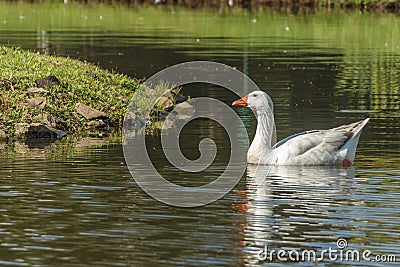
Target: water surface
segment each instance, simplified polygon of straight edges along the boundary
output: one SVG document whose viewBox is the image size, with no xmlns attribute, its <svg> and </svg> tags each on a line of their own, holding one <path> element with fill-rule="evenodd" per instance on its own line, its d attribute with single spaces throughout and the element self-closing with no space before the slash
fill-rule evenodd
<svg viewBox="0 0 400 267">
<path fill-rule="evenodd" d="M 134 182 L 125 164 L 121 144 L 105 141 L 89 147 L 80 142 L 77 149 L 75 141 L 65 140 L 44 149 L 17 143 L 0 151 L 0 199 L 0 264 L 14 266 L 42 265 L 47 266 L 248 266 L 268 264 L 257 259 L 258 252 L 267 244 L 270 249 L 321 249 L 336 248 L 337 238 L 346 238 L 349 249 L 370 250 L 376 255 L 398 254 L 400 235 L 400 162 L 399 158 L 400 78 L 400 19 L 393 15 L 378 15 L 356 12 L 318 12 L 314 14 L 281 14 L 273 11 L 219 10 L 191 10 L 172 7 L 131 7 L 102 5 L 48 4 L 44 13 L 42 4 L 2 3 L 0 19 L 0 44 L 17 45 L 43 53 L 62 55 L 98 63 L 103 67 L 115 69 L 137 78 L 148 77 L 157 71 L 174 64 L 192 60 L 211 60 L 231 65 L 246 73 L 274 99 L 278 139 L 303 130 L 332 127 L 362 119 L 367 116 L 371 118 L 361 137 L 354 167 L 346 168 L 293 167 L 266 169 L 270 176 L 255 190 L 252 185 L 255 174 L 252 165 L 236 187 L 221 200 L 200 208 L 188 209 L 171 207 L 150 198 Z M 160 151 L 159 136 L 147 137 L 155 165 L 178 183 L 198 185 L 216 178 L 224 168 L 230 147 L 224 130 L 214 122 L 198 120 L 189 125 L 182 133 L 182 150 L 190 159 L 198 156 L 197 144 L 203 137 L 211 137 L 218 145 L 218 155 L 213 167 L 198 175 L 188 175 L 170 167 Z M 214 86 L 202 84 L 183 88 L 185 93 L 192 96 L 211 96 L 230 104 L 236 97 Z M 249 110 L 237 108 L 252 138 L 257 123 Z M 376 262 L 332 262 L 325 260 L 319 264 L 324 266 L 339 265 L 381 266 Z M 275 259 L 274 266 L 284 265 Z M 295 264 L 309 266 L 306 261 Z"/>
</svg>

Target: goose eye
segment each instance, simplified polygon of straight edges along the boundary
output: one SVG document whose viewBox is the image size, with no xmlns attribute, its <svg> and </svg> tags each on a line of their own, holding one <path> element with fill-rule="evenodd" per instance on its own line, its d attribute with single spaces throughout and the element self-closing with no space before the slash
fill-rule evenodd
<svg viewBox="0 0 400 267">
<path fill-rule="evenodd" d="M 257 94 L 253 94 L 253 97 L 257 97 Z"/>
</svg>

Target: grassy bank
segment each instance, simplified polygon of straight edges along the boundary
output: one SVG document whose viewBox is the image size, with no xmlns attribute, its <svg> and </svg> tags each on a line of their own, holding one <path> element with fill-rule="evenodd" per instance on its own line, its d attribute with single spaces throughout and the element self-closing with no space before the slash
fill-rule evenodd
<svg viewBox="0 0 400 267">
<path fill-rule="evenodd" d="M 122 121 L 128 103 L 135 90 L 139 85 L 138 81 L 122 74 L 113 73 L 102 69 L 92 64 L 68 58 L 47 56 L 11 47 L 0 47 L 0 129 L 9 136 L 13 136 L 16 123 L 30 123 L 40 122 L 44 115 L 50 115 L 57 120 L 57 127 L 64 131 L 77 133 L 88 129 L 88 120 L 76 111 L 76 104 L 82 103 L 105 113 L 111 122 L 118 126 Z M 34 80 L 45 78 L 51 75 L 57 77 L 61 84 L 53 86 L 44 86 L 45 92 L 29 93 L 29 88 L 38 87 Z M 45 99 L 45 103 L 38 107 L 30 104 L 34 98 Z"/>
</svg>

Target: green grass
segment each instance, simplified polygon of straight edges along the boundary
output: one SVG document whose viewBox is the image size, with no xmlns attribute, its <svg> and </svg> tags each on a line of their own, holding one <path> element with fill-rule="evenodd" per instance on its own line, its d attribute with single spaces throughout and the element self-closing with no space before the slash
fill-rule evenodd
<svg viewBox="0 0 400 267">
<path fill-rule="evenodd" d="M 89 63 L 67 58 L 42 55 L 18 48 L 8 47 L 0 47 L 0 128 L 12 135 L 15 123 L 30 123 L 35 122 L 34 117 L 42 113 L 54 115 L 65 121 L 65 131 L 74 132 L 79 132 L 86 129 L 84 118 L 75 112 L 75 104 L 80 102 L 107 113 L 111 121 L 117 125 L 121 125 L 125 111 L 133 94 L 140 84 L 138 80 L 133 79 L 125 75 L 111 72 Z M 50 93 L 47 97 L 47 103 L 44 110 L 38 110 L 26 105 L 28 99 L 32 97 L 25 93 L 27 89 L 34 86 L 34 79 L 44 78 L 50 75 L 55 75 L 63 85 L 46 88 Z M 87 72 L 94 73 L 96 77 L 90 76 Z"/>
</svg>

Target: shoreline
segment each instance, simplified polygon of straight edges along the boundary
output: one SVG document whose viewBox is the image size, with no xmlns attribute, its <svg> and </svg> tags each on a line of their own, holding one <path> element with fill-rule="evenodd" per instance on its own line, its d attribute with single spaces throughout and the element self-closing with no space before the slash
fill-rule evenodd
<svg viewBox="0 0 400 267">
<path fill-rule="evenodd" d="M 112 132 L 121 130 L 125 114 L 134 93 L 141 85 L 141 81 L 123 74 L 116 73 L 101 68 L 91 63 L 63 57 L 44 55 L 14 47 L 0 46 L 0 142 L 11 142 L 17 139 L 60 139 L 67 135 L 99 137 L 106 137 Z M 156 101 L 150 122 L 156 122 L 161 120 L 161 114 L 164 116 L 177 105 L 187 100 L 171 85 L 164 84 L 159 87 L 161 97 Z M 146 127 L 145 131 L 154 131 L 158 124 L 154 123 L 147 127 L 147 123 L 140 121 L 140 129 Z"/>
<path fill-rule="evenodd" d="M 102 133 L 108 132 L 111 126 L 117 127 L 122 122 L 123 114 L 122 110 L 128 105 L 130 97 L 139 85 L 139 81 L 122 74 L 110 72 L 90 63 L 63 57 L 43 55 L 16 47 L 0 46 L 0 91 L 1 97 L 0 120 L 0 139 L 4 140 L 38 138 L 59 139 L 68 134 L 81 134 L 89 132 Z"/>
<path fill-rule="evenodd" d="M 116 0 L 101 0 L 97 1 L 89 0 L 64 0 L 65 5 L 66 4 L 74 2 L 88 5 L 93 4 L 126 5 L 127 7 L 148 6 L 179 6 L 192 9 L 211 8 L 215 8 L 219 9 L 224 8 L 239 8 L 253 10 L 267 9 L 267 8 L 284 12 L 304 10 L 315 11 L 319 9 L 336 10 L 336 9 L 351 10 L 357 10 L 381 13 L 387 12 L 392 13 L 400 13 L 400 0 L 386 0 L 382 1 L 370 0 L 296 0 Z"/>
<path fill-rule="evenodd" d="M 179 7 L 197 10 L 195 9 L 210 8 L 225 12 L 236 9 L 241 9 L 250 11 L 257 11 L 269 9 L 285 13 L 290 12 L 296 13 L 300 11 L 312 13 L 324 10 L 357 10 L 375 13 L 396 13 L 400 16 L 400 0 L 63 0 L 60 5 L 78 4 L 83 6 L 104 5 L 126 7 L 127 9 L 141 7 L 154 7 L 159 6 L 172 7 Z M 11 3 L 17 4 L 21 3 L 28 4 L 54 4 L 54 2 L 48 0 L 40 1 L 35 0 L 31 1 L 21 0 L 23 1 L 11 1 Z"/>
<path fill-rule="evenodd" d="M 323 1 L 315 0 L 239 0 L 207 0 L 203 1 L 193 0 L 145 0 L 141 2 L 150 5 L 170 5 L 183 6 L 189 8 L 197 8 L 208 7 L 221 8 L 225 6 L 229 8 L 240 8 L 254 10 L 269 8 L 281 11 L 291 11 L 306 10 L 317 11 L 319 8 L 331 10 L 335 9 L 352 10 L 357 10 L 375 12 L 389 12 L 394 13 L 400 11 L 400 0 L 390 1 L 392 0 L 385 1 L 363 0 L 351 0 L 347 1 L 343 0 L 327 0 Z"/>
</svg>

